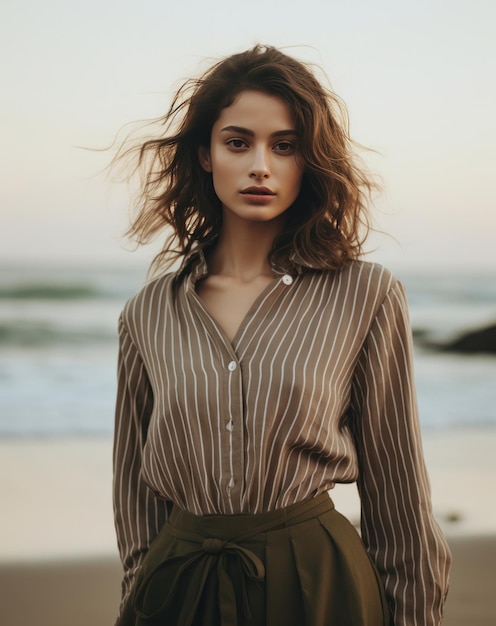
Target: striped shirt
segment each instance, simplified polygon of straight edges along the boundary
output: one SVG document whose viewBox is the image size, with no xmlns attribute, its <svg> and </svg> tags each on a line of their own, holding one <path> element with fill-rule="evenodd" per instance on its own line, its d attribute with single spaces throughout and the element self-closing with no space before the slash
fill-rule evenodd
<svg viewBox="0 0 496 626">
<path fill-rule="evenodd" d="M 340 272 L 306 271 L 296 275 L 277 276 L 256 299 L 231 342 L 205 308 L 195 290 L 195 282 L 208 274 L 204 256 L 200 249 L 186 259 L 181 269 L 152 281 L 127 303 L 119 321 L 120 340 L 114 457 L 114 505 L 118 542 L 125 573 L 123 586 L 124 602 L 144 555 L 167 518 L 170 502 L 197 515 L 255 513 L 275 510 L 319 494 L 339 483 L 357 481 L 361 499 L 362 538 L 382 577 L 396 626 L 432 626 L 440 624 L 446 591 L 450 557 L 447 546 L 432 515 L 429 484 L 423 460 L 412 371 L 411 333 L 403 286 L 380 265 L 355 261 Z"/>
</svg>

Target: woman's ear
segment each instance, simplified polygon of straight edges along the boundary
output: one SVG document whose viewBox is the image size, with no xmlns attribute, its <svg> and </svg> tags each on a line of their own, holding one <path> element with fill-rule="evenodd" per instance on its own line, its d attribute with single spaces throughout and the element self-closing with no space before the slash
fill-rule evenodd
<svg viewBox="0 0 496 626">
<path fill-rule="evenodd" d="M 198 152 L 198 156 L 201 167 L 207 172 L 212 172 L 212 167 L 211 162 L 210 153 L 209 149 L 204 146 L 200 146 Z"/>
</svg>

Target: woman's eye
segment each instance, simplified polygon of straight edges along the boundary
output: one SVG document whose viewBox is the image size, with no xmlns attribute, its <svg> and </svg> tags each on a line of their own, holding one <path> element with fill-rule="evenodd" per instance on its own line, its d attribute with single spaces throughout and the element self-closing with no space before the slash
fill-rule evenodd
<svg viewBox="0 0 496 626">
<path fill-rule="evenodd" d="M 293 153 L 295 148 L 293 143 L 285 141 L 276 144 L 275 147 L 276 151 L 286 153 Z"/>
<path fill-rule="evenodd" d="M 241 139 L 237 138 L 234 138 L 227 141 L 227 145 L 233 148 L 238 149 L 245 148 L 247 145 L 245 141 Z"/>
</svg>

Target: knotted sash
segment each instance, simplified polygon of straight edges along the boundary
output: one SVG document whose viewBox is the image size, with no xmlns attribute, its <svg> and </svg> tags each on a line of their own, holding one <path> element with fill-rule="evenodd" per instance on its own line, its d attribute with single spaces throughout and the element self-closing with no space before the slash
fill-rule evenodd
<svg viewBox="0 0 496 626">
<path fill-rule="evenodd" d="M 220 626 L 236 626 L 251 617 L 246 583 L 263 583 L 265 576 L 265 568 L 261 558 L 242 543 L 257 535 L 306 521 L 334 508 L 333 504 L 326 492 L 315 498 L 271 512 L 257 515 L 207 516 L 200 517 L 175 509 L 160 534 L 168 534 L 163 544 L 170 543 L 175 539 L 196 545 L 195 549 L 178 554 L 170 550 L 161 550 L 160 539 L 152 545 L 149 554 L 150 566 L 144 561 L 134 589 L 134 608 L 137 618 L 136 624 L 159 624 L 179 626 L 190 626 L 194 624 L 198 609 L 206 590 L 216 589 L 216 600 L 220 618 Z M 233 560 L 242 573 L 241 582 L 235 585 L 231 577 L 229 565 L 233 566 Z M 231 538 L 225 534 L 230 530 L 237 534 Z M 242 616 L 238 615 L 238 607 L 244 612 Z M 216 531 L 222 536 L 211 536 Z M 216 585 L 211 585 L 214 577 Z"/>
</svg>

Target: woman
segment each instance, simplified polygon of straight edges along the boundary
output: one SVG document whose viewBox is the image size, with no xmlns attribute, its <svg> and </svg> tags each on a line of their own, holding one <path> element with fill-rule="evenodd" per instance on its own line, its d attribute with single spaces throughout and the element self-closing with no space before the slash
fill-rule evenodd
<svg viewBox="0 0 496 626">
<path fill-rule="evenodd" d="M 432 626 L 440 624 L 447 587 L 450 554 L 432 514 L 428 481 L 423 463 L 412 374 L 410 329 L 403 287 L 385 268 L 359 260 L 371 182 L 356 165 L 339 101 L 321 85 L 307 67 L 272 47 L 257 47 L 219 62 L 199 80 L 182 87 L 165 118 L 163 136 L 139 145 L 138 164 L 145 169 L 139 211 L 130 231 L 141 243 L 167 226 L 173 231 L 154 267 L 179 256 L 181 267 L 155 278 L 127 303 L 120 319 L 120 359 L 114 454 L 114 496 L 116 529 L 125 572 L 119 625 L 185 625 Z M 362 504 L 362 538 L 336 510 L 327 493 L 337 482 L 357 482 Z"/>
</svg>

